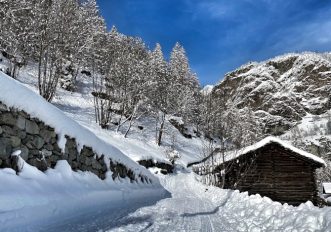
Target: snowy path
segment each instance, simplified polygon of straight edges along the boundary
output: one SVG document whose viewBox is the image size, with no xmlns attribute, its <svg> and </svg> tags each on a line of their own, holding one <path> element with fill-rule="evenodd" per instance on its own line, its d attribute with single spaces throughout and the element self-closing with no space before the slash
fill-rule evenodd
<svg viewBox="0 0 331 232">
<path fill-rule="evenodd" d="M 175 174 L 167 176 L 159 175 L 160 182 L 166 190 L 159 188 L 136 185 L 131 187 L 125 183 L 114 183 L 101 180 L 91 174 L 66 171 L 67 175 L 63 174 L 62 169 L 48 170 L 47 175 L 39 173 L 35 180 L 29 179 L 27 175 L 17 176 L 7 170 L 0 171 L 0 186 L 9 186 L 8 191 L 0 190 L 0 231 L 44 231 L 51 232 L 55 231 L 68 232 L 78 231 L 119 232 L 158 231 L 163 232 L 172 231 L 223 231 L 255 232 L 268 231 L 296 232 L 307 231 L 331 231 L 331 208 L 320 209 L 308 203 L 295 207 L 284 205 L 256 195 L 249 196 L 245 193 L 240 193 L 236 191 L 226 190 L 204 185 L 198 180 L 198 176 L 186 170 L 179 171 Z"/>
<path fill-rule="evenodd" d="M 126 204 L 121 205 L 121 207 L 104 206 L 94 210 L 82 212 L 48 226 L 41 229 L 41 231 L 136 231 L 194 231 L 198 228 L 202 231 L 226 231 L 226 227 L 219 220 L 217 214 L 219 210 L 220 206 L 215 206 L 206 196 L 199 194 L 201 188 L 197 191 L 193 190 L 196 183 L 192 174 L 184 173 L 161 178 L 162 183 L 166 189 L 172 193 L 172 197 L 161 200 L 157 204 L 139 209 L 138 205 L 143 205 L 142 202 L 136 203 L 130 201 Z M 147 197 L 144 203 L 146 205 L 154 200 Z"/>
<path fill-rule="evenodd" d="M 198 231 L 227 231 L 226 227 L 219 219 L 219 212 L 221 205 L 216 205 L 209 199 L 207 195 L 201 194 L 201 186 L 194 186 L 197 182 L 192 179 L 192 175 L 183 173 L 173 176 L 167 177 L 162 180 L 164 186 L 168 191 L 172 193 L 172 198 L 162 200 L 153 206 L 140 209 L 134 213 L 122 219 L 120 224 L 124 226 L 110 230 L 111 231 Z M 142 218 L 148 219 L 144 221 L 138 221 Z M 222 204 L 226 204 L 226 198 L 225 200 Z"/>
<path fill-rule="evenodd" d="M 171 232 L 176 231 L 220 231 L 224 232 L 229 231 L 309 231 L 331 231 L 331 210 L 327 208 L 323 209 L 319 209 L 308 203 L 298 207 L 294 207 L 274 202 L 267 198 L 262 198 L 258 195 L 252 196 L 234 191 L 223 190 L 215 187 L 206 187 L 197 180 L 195 175 L 191 173 L 178 173 L 180 174 L 161 178 L 162 185 L 172 194 L 172 198 L 163 199 L 155 205 L 142 208 L 131 214 L 120 219 L 116 227 L 106 231 L 122 232 L 153 231 Z"/>
</svg>

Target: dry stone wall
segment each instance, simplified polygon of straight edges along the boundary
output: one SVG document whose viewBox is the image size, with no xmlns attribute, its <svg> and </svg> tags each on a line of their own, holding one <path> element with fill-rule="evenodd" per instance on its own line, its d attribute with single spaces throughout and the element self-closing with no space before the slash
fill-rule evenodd
<svg viewBox="0 0 331 232">
<path fill-rule="evenodd" d="M 58 160 L 67 160 L 73 170 L 89 171 L 96 174 L 100 179 L 105 179 L 108 168 L 112 171 L 112 178 L 114 179 L 118 177 L 123 178 L 128 177 L 132 182 L 138 180 L 144 182 L 152 182 L 146 176 L 136 176 L 133 171 L 122 164 L 109 159 L 105 159 L 104 155 L 99 155 L 95 153 L 91 147 L 84 146 L 79 152 L 75 138 L 65 136 L 66 140 L 64 153 L 58 145 L 58 135 L 52 127 L 22 111 L 8 107 L 4 104 L 0 102 L 0 168 L 14 168 L 18 173 L 17 164 L 17 159 L 10 155 L 17 150 L 21 150 L 20 156 L 29 164 L 38 168 L 39 170 L 44 171 L 55 166 Z M 105 162 L 109 162 L 108 166 Z"/>
</svg>

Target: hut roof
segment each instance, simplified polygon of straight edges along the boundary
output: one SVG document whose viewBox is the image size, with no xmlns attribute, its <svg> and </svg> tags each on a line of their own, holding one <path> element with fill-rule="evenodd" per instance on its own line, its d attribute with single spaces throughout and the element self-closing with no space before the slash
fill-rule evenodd
<svg viewBox="0 0 331 232">
<path fill-rule="evenodd" d="M 229 152 L 231 153 L 227 155 L 226 161 L 229 161 L 238 158 L 238 157 L 254 151 L 259 149 L 267 145 L 272 143 L 276 143 L 286 149 L 290 150 L 300 156 L 311 161 L 320 165 L 325 166 L 326 164 L 324 160 L 323 159 L 312 154 L 297 148 L 275 137 L 271 136 L 270 136 L 252 145 L 239 150 L 235 152 Z"/>
</svg>

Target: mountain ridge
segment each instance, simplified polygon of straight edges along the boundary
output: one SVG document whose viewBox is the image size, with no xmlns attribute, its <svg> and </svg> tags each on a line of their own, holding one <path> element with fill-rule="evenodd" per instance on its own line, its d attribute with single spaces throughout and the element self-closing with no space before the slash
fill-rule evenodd
<svg viewBox="0 0 331 232">
<path fill-rule="evenodd" d="M 234 106 L 239 109 L 248 107 L 252 110 L 254 115 L 265 128 L 265 134 L 279 135 L 291 128 L 307 114 L 319 115 L 325 113 L 331 106 L 331 53 L 320 53 L 306 52 L 304 53 L 291 53 L 276 57 L 265 61 L 248 63 L 231 72 L 227 73 L 222 81 L 214 87 L 213 93 L 225 96 L 226 105 L 229 107 Z"/>
</svg>

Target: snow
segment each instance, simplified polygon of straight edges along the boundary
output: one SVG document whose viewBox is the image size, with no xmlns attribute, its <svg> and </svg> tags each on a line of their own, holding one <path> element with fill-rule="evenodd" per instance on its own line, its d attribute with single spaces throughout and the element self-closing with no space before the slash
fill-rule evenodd
<svg viewBox="0 0 331 232">
<path fill-rule="evenodd" d="M 55 168 L 43 173 L 28 165 L 24 165 L 23 171 L 18 177 L 12 169 L 0 169 L 0 186 L 7 186 L 0 189 L 0 231 L 127 231 L 165 231 L 268 231 L 331 231 L 331 208 L 322 208 L 314 207 L 310 201 L 297 207 L 287 205 L 274 202 L 268 198 L 230 190 L 224 190 L 216 187 L 203 185 L 198 176 L 184 169 L 178 169 L 174 175 L 157 175 L 164 189 L 157 189 L 141 184 L 129 184 L 129 180 L 116 183 L 109 178 L 103 182 L 90 172 L 72 172 L 66 161 L 60 161 Z"/>
<path fill-rule="evenodd" d="M 225 162 L 236 159 L 237 158 L 250 152 L 254 151 L 267 145 L 268 144 L 272 143 L 276 143 L 280 145 L 286 149 L 288 149 L 301 156 L 318 163 L 321 165 L 326 166 L 326 164 L 324 160 L 323 159 L 312 154 L 297 148 L 286 142 L 276 137 L 272 136 L 269 136 L 264 139 L 250 146 L 234 151 L 232 151 L 226 152 L 224 156 Z M 222 154 L 220 153 L 216 153 L 213 157 L 215 164 L 221 164 L 223 159 L 222 158 Z"/>
<path fill-rule="evenodd" d="M 297 154 L 301 156 L 309 159 L 323 165 L 323 166 L 327 166 L 326 165 L 325 161 L 321 158 L 302 150 L 295 147 L 285 142 L 278 138 L 271 136 L 269 136 L 264 139 L 258 142 L 257 143 L 242 149 L 237 152 L 235 152 L 235 154 L 231 156 L 230 154 L 227 159 L 227 160 L 231 160 L 248 153 L 254 151 L 271 143 L 276 143 L 280 145 L 286 149 L 290 150 Z"/>
<path fill-rule="evenodd" d="M 322 183 L 325 194 L 331 194 L 331 183 L 323 183 L 323 185 Z"/>
<path fill-rule="evenodd" d="M 108 158 L 123 164 L 132 169 L 135 173 L 144 175 L 157 182 L 157 180 L 144 168 L 134 162 L 122 153 L 120 150 L 99 138 L 89 130 L 81 126 L 75 121 L 68 117 L 59 109 L 46 101 L 40 96 L 10 77 L 1 72 L 0 73 L 0 101 L 8 106 L 23 110 L 32 116 L 39 119 L 48 125 L 54 128 L 59 137 L 59 145 L 64 151 L 65 139 L 65 135 L 75 138 L 79 148 L 81 149 L 83 145 L 92 147 L 94 151 L 100 155 L 103 154 Z M 109 166 L 109 161 L 105 163 Z"/>
<path fill-rule="evenodd" d="M 239 193 L 238 191 L 226 190 L 210 186 L 206 186 L 199 182 L 199 177 L 191 173 L 182 172 L 172 176 L 168 176 L 161 178 L 161 183 L 168 191 L 172 193 L 172 198 L 163 199 L 155 205 L 141 208 L 125 217 L 120 219 L 117 226 L 109 231 L 119 232 L 152 231 L 220 231 L 224 232 L 231 231 L 305 231 L 331 231 L 331 208 L 325 208 L 321 209 L 314 207 L 312 203 L 308 202 L 297 207 L 290 206 L 286 204 L 283 205 L 268 198 L 255 195 L 250 196 L 246 193 Z"/>
<path fill-rule="evenodd" d="M 123 139 L 123 134 L 127 128 L 127 124 L 123 125 L 122 130 L 118 133 L 115 132 L 117 126 L 113 126 L 108 130 L 101 129 L 99 125 L 95 121 L 93 98 L 92 93 L 93 87 L 91 78 L 84 75 L 79 75 L 77 81 L 77 92 L 71 92 L 58 88 L 57 93 L 52 103 L 63 112 L 67 116 L 75 121 L 82 126 L 93 132 L 97 138 L 104 141 L 108 144 L 115 147 L 132 160 L 137 161 L 144 159 L 151 159 L 160 162 L 168 163 L 169 161 L 166 156 L 167 149 L 171 144 L 172 137 L 176 136 L 176 150 L 180 153 L 181 159 L 177 161 L 183 165 L 200 160 L 203 155 L 201 149 L 203 143 L 203 139 L 194 137 L 190 139 L 183 137 L 176 128 L 174 128 L 166 119 L 162 147 L 157 146 L 155 142 L 155 118 L 151 117 L 142 117 L 134 124 L 127 138 Z M 29 89 L 37 93 L 37 66 L 31 62 L 29 65 L 22 68 L 17 78 L 19 81 Z M 138 129 L 138 126 L 144 126 L 143 130 Z"/>
<path fill-rule="evenodd" d="M 95 224 L 98 219 L 107 216 L 106 224 L 119 217 L 124 216 L 140 207 L 153 204 L 158 200 L 170 196 L 162 187 L 155 188 L 155 186 L 138 183 L 131 184 L 129 179 L 124 179 L 114 182 L 110 176 L 104 180 L 99 179 L 95 174 L 88 172 L 73 172 L 66 160 L 62 160 L 57 163 L 55 169 L 49 169 L 44 173 L 24 162 L 22 171 L 18 177 L 13 169 L 0 169 L 0 206 L 0 231 L 77 231 L 81 223 L 89 224 L 90 230 L 97 231 L 97 227 L 102 225 L 101 221 Z M 112 175 L 109 171 L 107 174 Z"/>
<path fill-rule="evenodd" d="M 209 95 L 212 91 L 214 87 L 214 85 L 208 85 L 204 86 L 204 87 L 201 91 L 201 93 L 205 96 Z"/>
<path fill-rule="evenodd" d="M 21 150 L 16 150 L 18 151 L 13 152 L 11 156 L 19 156 L 21 154 Z"/>
<path fill-rule="evenodd" d="M 116 126 L 111 127 L 110 130 L 102 130 L 99 125 L 94 122 L 94 111 L 92 94 L 91 96 L 79 93 L 68 94 L 68 92 L 64 91 L 61 94 L 62 98 L 56 98 L 54 103 L 68 115 L 80 124 L 93 132 L 96 136 L 117 148 L 128 157 L 135 161 L 146 159 L 151 159 L 156 161 L 168 163 L 169 161 L 166 156 L 166 150 L 171 144 L 172 137 L 175 137 L 176 143 L 176 148 L 182 158 L 178 161 L 183 165 L 187 165 L 188 163 L 200 160 L 202 155 L 200 151 L 202 142 L 200 138 L 196 138 L 188 139 L 182 136 L 178 130 L 169 123 L 170 117 L 167 117 L 165 124 L 165 129 L 164 136 L 162 140 L 162 145 L 160 148 L 155 142 L 155 118 L 151 117 L 143 117 L 138 120 L 132 128 L 127 138 L 124 138 L 122 133 L 116 133 L 115 130 Z M 122 132 L 126 131 L 127 125 L 123 125 Z M 137 129 L 139 125 L 143 126 L 143 130 Z M 84 89 L 87 88 L 87 83 L 84 83 Z M 182 119 L 174 117 L 180 121 Z"/>
<path fill-rule="evenodd" d="M 7 186 L 0 188 L 0 231 L 166 231 L 331 231 L 331 208 L 315 208 L 310 201 L 295 207 L 273 201 L 266 197 L 217 188 L 202 184 L 199 176 L 192 173 L 190 169 L 180 168 L 188 163 L 201 159 L 201 142 L 200 138 L 186 139 L 167 121 L 163 147 L 159 147 L 155 144 L 153 131 L 155 123 L 152 118 L 142 118 L 135 124 L 144 126 L 143 130 L 133 128 L 126 140 L 121 133 L 101 129 L 94 121 L 93 108 L 93 99 L 91 95 L 91 81 L 80 77 L 78 92 L 72 93 L 59 89 L 58 94 L 54 100 L 55 105 L 65 112 L 65 115 L 59 110 L 47 103 L 47 108 L 53 114 L 40 112 L 36 107 L 45 107 L 46 103 L 30 93 L 26 88 L 36 92 L 35 70 L 30 66 L 21 69 L 20 80 L 25 83 L 27 88 L 0 74 L 0 101 L 2 94 L 16 98 L 6 100 L 36 116 L 43 117 L 55 126 L 59 126 L 56 131 L 64 135 L 68 130 L 55 119 L 61 119 L 71 127 L 75 127 L 73 132 L 83 133 L 79 137 L 81 146 L 85 141 L 83 134 L 89 134 L 94 141 L 86 141 L 95 145 L 103 144 L 112 151 L 117 149 L 116 158 L 126 160 L 125 155 L 134 160 L 149 158 L 160 161 L 166 161 L 166 150 L 173 135 L 177 137 L 175 147 L 180 156 L 175 174 L 166 176 L 159 174 L 154 177 L 160 180 L 162 187 L 157 184 L 147 185 L 140 183 L 131 183 L 126 179 L 113 181 L 111 177 L 103 181 L 90 172 L 73 172 L 66 161 L 59 161 L 55 168 L 43 173 L 23 161 L 23 169 L 19 176 L 15 175 L 15 171 L 10 169 L 0 169 L 0 186 Z M 297 149 L 284 142 L 280 141 L 287 149 Z M 261 142 L 250 148 L 255 150 L 259 146 L 263 146 Z M 150 168 L 152 172 L 160 173 L 159 168 Z M 311 154 L 301 151 L 308 158 L 312 159 Z M 29 97 L 25 104 L 18 101 Z M 269 142 L 280 139 L 270 137 Z M 134 162 L 129 160 L 130 165 L 136 166 Z"/>
</svg>

